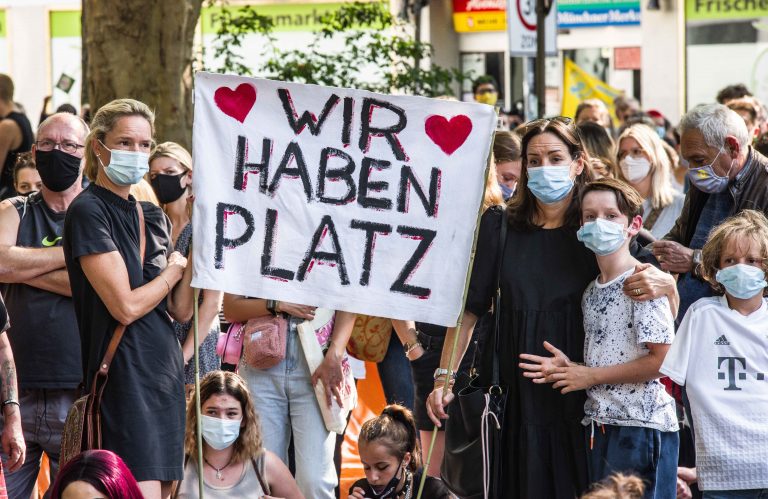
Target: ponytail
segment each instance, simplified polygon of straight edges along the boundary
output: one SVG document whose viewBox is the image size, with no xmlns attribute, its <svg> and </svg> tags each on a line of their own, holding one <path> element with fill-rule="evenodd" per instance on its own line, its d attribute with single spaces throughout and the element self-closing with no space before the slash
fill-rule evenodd
<svg viewBox="0 0 768 499">
<path fill-rule="evenodd" d="M 411 454 L 411 458 L 408 468 L 411 472 L 416 472 L 421 466 L 421 455 L 419 441 L 415 422 L 411 411 L 400 405 L 395 404 L 386 406 L 380 416 L 367 421 L 362 425 L 359 437 L 359 441 L 367 443 L 376 441 L 387 446 L 392 454 L 401 461 L 407 452 Z"/>
</svg>

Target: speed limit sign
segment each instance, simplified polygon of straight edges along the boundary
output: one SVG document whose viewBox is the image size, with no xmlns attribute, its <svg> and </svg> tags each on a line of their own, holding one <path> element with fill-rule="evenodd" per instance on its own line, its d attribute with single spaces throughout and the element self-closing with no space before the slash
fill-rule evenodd
<svg viewBox="0 0 768 499">
<path fill-rule="evenodd" d="M 509 38 L 510 56 L 535 56 L 537 43 L 536 20 L 536 0 L 508 0 L 507 17 L 507 26 Z M 551 10 L 545 19 L 545 47 L 546 55 L 557 56 L 556 37 L 556 7 L 553 3 Z"/>
</svg>

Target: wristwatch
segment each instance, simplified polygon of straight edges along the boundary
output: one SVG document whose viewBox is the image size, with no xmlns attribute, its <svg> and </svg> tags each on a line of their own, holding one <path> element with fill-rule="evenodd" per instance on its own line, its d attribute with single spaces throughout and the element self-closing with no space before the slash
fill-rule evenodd
<svg viewBox="0 0 768 499">
<path fill-rule="evenodd" d="M 449 374 L 448 370 L 444 368 L 437 368 L 434 372 L 433 378 L 434 380 L 438 380 L 440 378 Z M 455 379 L 456 377 L 456 373 L 451 371 L 450 375 L 451 379 Z"/>
<path fill-rule="evenodd" d="M 693 275 L 698 278 L 701 278 L 701 274 L 702 254 L 702 249 L 694 249 L 692 257 L 693 271 Z"/>
<path fill-rule="evenodd" d="M 277 305 L 277 301 L 275 300 L 267 300 L 266 303 L 266 307 L 269 312 L 274 316 L 278 316 L 278 312 L 276 310 Z"/>
</svg>

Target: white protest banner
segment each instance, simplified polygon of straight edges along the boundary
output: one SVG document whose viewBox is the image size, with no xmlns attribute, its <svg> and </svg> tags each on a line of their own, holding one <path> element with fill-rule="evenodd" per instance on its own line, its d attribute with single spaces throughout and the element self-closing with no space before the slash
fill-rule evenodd
<svg viewBox="0 0 768 499">
<path fill-rule="evenodd" d="M 484 188 L 483 179 L 496 120 L 492 106 L 415 97 L 382 95 L 369 92 L 198 72 L 195 81 L 195 112 L 193 132 L 194 180 L 194 287 L 391 318 L 408 319 L 452 326 L 458 319 L 478 211 Z"/>
</svg>

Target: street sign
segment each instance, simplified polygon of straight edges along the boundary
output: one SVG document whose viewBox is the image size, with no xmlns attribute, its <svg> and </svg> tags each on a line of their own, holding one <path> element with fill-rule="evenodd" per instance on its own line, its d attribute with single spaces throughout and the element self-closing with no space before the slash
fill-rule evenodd
<svg viewBox="0 0 768 499">
<path fill-rule="evenodd" d="M 536 55 L 537 36 L 536 29 L 536 0 L 507 0 L 507 24 L 509 39 L 510 56 L 527 56 L 531 57 Z M 545 21 L 545 46 L 546 56 L 557 56 L 556 38 L 557 28 L 556 20 L 557 10 L 554 1 L 552 7 Z"/>
</svg>

